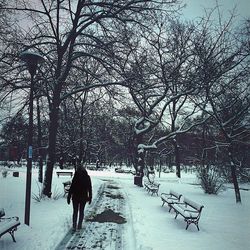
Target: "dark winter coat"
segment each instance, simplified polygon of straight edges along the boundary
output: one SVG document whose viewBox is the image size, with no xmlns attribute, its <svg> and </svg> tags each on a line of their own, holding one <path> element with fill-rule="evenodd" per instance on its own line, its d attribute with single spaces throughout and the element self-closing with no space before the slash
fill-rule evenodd
<svg viewBox="0 0 250 250">
<path fill-rule="evenodd" d="M 79 169 L 77 169 L 74 175 L 71 186 L 70 187 L 68 195 L 68 201 L 72 197 L 73 200 L 82 201 L 87 201 L 91 202 L 92 198 L 92 186 L 90 177 L 85 169 L 81 168 Z"/>
</svg>

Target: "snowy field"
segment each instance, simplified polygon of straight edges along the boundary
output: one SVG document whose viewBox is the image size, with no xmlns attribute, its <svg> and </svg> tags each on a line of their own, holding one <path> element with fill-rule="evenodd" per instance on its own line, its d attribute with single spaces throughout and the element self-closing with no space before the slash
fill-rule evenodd
<svg viewBox="0 0 250 250">
<path fill-rule="evenodd" d="M 162 203 L 159 197 L 149 195 L 144 188 L 139 188 L 133 184 L 133 175 L 129 174 L 119 174 L 112 171 L 94 171 L 88 170 L 92 180 L 94 198 L 99 187 L 104 179 L 115 179 L 124 190 L 127 198 L 128 210 L 126 228 L 126 239 L 125 246 L 126 250 L 144 250 L 148 249 L 159 250 L 220 250 L 224 249 L 231 250 L 244 250 L 249 249 L 248 239 L 250 231 L 250 191 L 245 190 L 241 190 L 242 204 L 235 204 L 234 189 L 228 188 L 217 196 L 204 194 L 202 189 L 197 185 L 191 185 L 197 183 L 195 175 L 182 173 L 182 178 L 180 183 L 176 178 L 174 173 L 162 173 L 161 179 L 156 176 L 156 181 L 161 184 L 159 193 L 163 192 L 167 192 L 172 189 L 182 194 L 192 200 L 204 205 L 204 209 L 199 223 L 200 231 L 197 231 L 196 227 L 192 225 L 185 231 L 186 224 L 180 215 L 175 221 L 173 212 L 169 213 L 167 206 L 161 207 Z M 17 169 L 10 169 L 8 175 L 5 179 L 0 174 L 0 206 L 5 209 L 6 216 L 19 216 L 20 220 L 22 224 L 15 233 L 16 243 L 13 242 L 11 237 L 8 233 L 1 237 L 0 242 L 0 249 L 5 250 L 15 249 L 22 250 L 32 250 L 36 249 L 43 250 L 50 250 L 54 249 L 62 239 L 66 233 L 71 227 L 71 221 L 72 207 L 68 205 L 63 197 L 56 200 L 42 200 L 40 203 L 32 199 L 31 204 L 31 214 L 29 227 L 24 224 L 25 183 L 26 177 L 25 168 L 19 168 Z M 71 178 L 62 176 L 57 177 L 54 170 L 53 186 L 52 191 L 55 194 L 63 193 L 63 187 L 62 182 L 69 180 Z M 32 193 L 37 195 L 39 191 L 39 186 L 37 183 L 37 171 L 35 168 L 32 175 Z M 13 177 L 11 171 L 19 171 L 20 177 Z M 86 211 L 90 210 L 93 204 L 86 206 Z M 250 186 L 243 186 L 248 189 Z"/>
</svg>

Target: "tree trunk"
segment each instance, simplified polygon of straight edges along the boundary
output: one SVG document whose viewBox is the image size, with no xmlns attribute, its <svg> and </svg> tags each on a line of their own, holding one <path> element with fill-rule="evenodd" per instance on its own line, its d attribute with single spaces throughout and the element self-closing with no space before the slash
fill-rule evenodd
<svg viewBox="0 0 250 250">
<path fill-rule="evenodd" d="M 56 149 L 56 139 L 58 127 L 59 104 L 59 97 L 54 103 L 52 109 L 51 108 L 50 118 L 49 133 L 48 152 L 47 164 L 45 173 L 45 177 L 43 187 L 43 194 L 49 197 L 50 198 L 52 193 L 51 190 L 53 173 L 53 169 L 55 161 Z"/>
<path fill-rule="evenodd" d="M 80 163 L 85 162 L 84 155 L 85 155 L 84 152 L 83 137 L 84 132 L 83 127 L 83 119 L 84 105 L 82 102 L 81 107 L 80 122 L 79 121 L 80 125 L 79 123 L 80 129 L 80 138 L 79 153 L 79 161 Z"/>
<path fill-rule="evenodd" d="M 136 172 L 137 173 L 139 174 L 140 171 L 142 171 L 141 167 L 144 167 L 145 163 L 144 165 L 144 157 L 142 153 L 141 155 L 138 149 L 138 145 L 142 143 L 142 136 L 140 135 L 135 135 L 134 138 L 134 153 L 135 157 L 134 161 Z"/>
<path fill-rule="evenodd" d="M 159 179 L 161 177 L 162 165 L 162 161 L 160 156 L 159 163 Z"/>
<path fill-rule="evenodd" d="M 229 148 L 229 153 L 228 153 L 230 161 L 231 175 L 234 187 L 235 193 L 236 203 L 241 203 L 241 198 L 239 186 L 236 173 L 236 166 L 235 166 L 233 157 L 230 149 Z"/>
<path fill-rule="evenodd" d="M 174 152 L 175 158 L 176 172 L 176 176 L 179 178 L 181 178 L 181 174 L 180 163 L 180 159 L 179 146 L 176 140 L 175 139 L 173 143 L 174 145 Z"/>
<path fill-rule="evenodd" d="M 42 150 L 42 136 L 41 127 L 40 110 L 39 97 L 37 97 L 37 125 L 38 135 L 37 139 L 38 149 L 38 161 L 39 167 L 38 180 L 41 184 L 43 181 L 43 167 Z"/>
<path fill-rule="evenodd" d="M 135 135 L 134 138 L 134 146 L 135 156 L 135 160 L 134 162 L 136 171 L 136 175 L 134 178 L 134 184 L 135 184 L 142 187 L 142 182 L 145 164 L 144 151 L 143 152 L 138 149 L 138 145 L 141 144 L 142 140 L 142 135 Z"/>
</svg>

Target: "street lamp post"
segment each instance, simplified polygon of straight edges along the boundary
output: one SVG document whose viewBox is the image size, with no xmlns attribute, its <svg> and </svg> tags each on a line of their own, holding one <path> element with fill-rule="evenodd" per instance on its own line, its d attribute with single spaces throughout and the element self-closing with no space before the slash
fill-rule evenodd
<svg viewBox="0 0 250 250">
<path fill-rule="evenodd" d="M 31 76 L 30 94 L 29 99 L 29 121 L 28 140 L 27 161 L 26 185 L 25 207 L 25 211 L 24 222 L 27 225 L 31 224 L 30 223 L 30 207 L 31 193 L 32 161 L 32 155 L 33 133 L 33 106 L 34 84 L 34 77 L 36 73 L 37 67 L 39 62 L 43 61 L 44 59 L 40 54 L 26 51 L 25 51 L 20 54 L 20 56 L 21 60 L 25 61 L 29 72 Z"/>
</svg>

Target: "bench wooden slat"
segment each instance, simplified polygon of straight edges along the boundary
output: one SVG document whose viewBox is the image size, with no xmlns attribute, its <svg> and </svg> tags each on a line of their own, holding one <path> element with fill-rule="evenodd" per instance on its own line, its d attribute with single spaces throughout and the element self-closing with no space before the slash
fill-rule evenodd
<svg viewBox="0 0 250 250">
<path fill-rule="evenodd" d="M 202 205 L 199 204 L 185 197 L 184 198 L 183 202 L 186 204 L 199 211 L 200 209 L 201 211 Z"/>
<path fill-rule="evenodd" d="M 148 192 L 149 194 L 151 191 L 151 195 L 156 194 L 158 197 L 158 193 L 160 184 L 155 182 L 144 182 L 144 186 L 145 188 Z"/>
<path fill-rule="evenodd" d="M 14 235 L 14 233 L 17 229 L 17 226 L 21 225 L 18 217 L 11 217 L 7 218 L 3 217 L 5 214 L 3 207 L 1 210 L 0 208 L 0 238 L 6 233 L 10 233 L 11 236 L 14 242 L 16 242 Z"/>
<path fill-rule="evenodd" d="M 171 208 L 176 212 L 175 220 L 179 214 L 183 217 L 185 222 L 187 223 L 186 227 L 186 231 L 190 224 L 194 223 L 199 231 L 199 227 L 198 225 L 201 214 L 201 212 L 204 206 L 197 203 L 185 197 L 184 196 L 183 202 L 170 204 Z"/>
<path fill-rule="evenodd" d="M 166 203 L 168 204 L 169 208 L 169 212 L 171 211 L 171 207 L 170 204 L 177 203 L 179 203 L 182 196 L 182 194 L 180 194 L 171 189 L 170 189 L 169 193 L 163 193 L 162 192 L 161 197 L 163 204 L 162 202 L 162 206 Z"/>
<path fill-rule="evenodd" d="M 70 176 L 72 177 L 73 176 L 73 172 L 71 171 L 58 171 L 56 172 L 58 177 L 61 175 Z"/>
<path fill-rule="evenodd" d="M 20 225 L 19 219 L 18 219 L 14 217 L 12 218 L 5 218 L 1 219 L 0 228 L 0 235 L 2 235 L 7 232 L 14 227 L 18 226 L 19 225 Z"/>
</svg>

